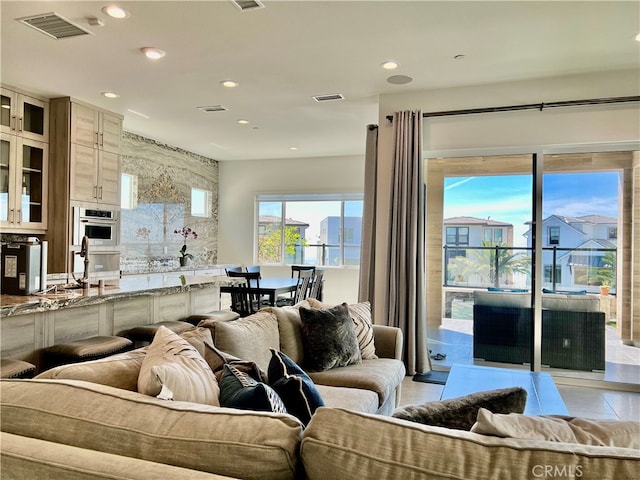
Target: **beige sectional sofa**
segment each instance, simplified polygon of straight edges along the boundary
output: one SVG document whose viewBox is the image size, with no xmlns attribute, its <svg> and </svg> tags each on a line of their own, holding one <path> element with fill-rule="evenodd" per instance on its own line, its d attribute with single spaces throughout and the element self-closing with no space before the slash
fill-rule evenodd
<svg viewBox="0 0 640 480">
<path fill-rule="evenodd" d="M 405 369 L 399 359 L 402 346 L 402 334 L 395 328 L 374 326 L 376 359 L 312 375 L 326 405 L 317 410 L 307 427 L 290 414 L 242 410 L 181 401 L 163 400 L 136 392 L 138 373 L 146 354 L 144 348 L 94 361 L 57 367 L 32 380 L 3 380 L 0 384 L 2 478 L 19 480 L 37 478 L 93 479 L 228 478 L 271 480 L 326 479 L 504 479 L 537 477 L 537 466 L 556 465 L 580 470 L 582 479 L 629 478 L 640 469 L 640 451 L 624 448 L 587 446 L 536 440 L 515 440 L 417 424 L 384 415 L 393 411 Z M 216 347 L 264 367 L 269 358 L 265 350 L 276 346 L 297 362 L 302 360 L 298 315 L 290 309 L 276 309 L 251 318 L 224 323 L 206 323 L 192 333 L 215 339 Z M 203 346 L 192 340 L 198 351 Z"/>
</svg>

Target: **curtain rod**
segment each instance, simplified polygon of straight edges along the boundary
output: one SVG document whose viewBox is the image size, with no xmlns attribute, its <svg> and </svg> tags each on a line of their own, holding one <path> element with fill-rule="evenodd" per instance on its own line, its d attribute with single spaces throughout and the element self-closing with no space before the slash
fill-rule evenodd
<svg viewBox="0 0 640 480">
<path fill-rule="evenodd" d="M 636 102 L 640 101 L 640 96 L 629 96 L 625 97 L 615 97 L 565 101 L 507 106 L 497 107 L 492 107 L 469 109 L 445 111 L 433 112 L 427 112 L 422 114 L 422 118 L 460 115 L 488 113 L 511 111 L 530 110 L 534 109 L 542 111 L 545 108 L 551 108 L 575 106 L 593 105 L 619 103 Z M 393 122 L 393 116 L 389 115 L 385 117 L 389 122 Z"/>
</svg>

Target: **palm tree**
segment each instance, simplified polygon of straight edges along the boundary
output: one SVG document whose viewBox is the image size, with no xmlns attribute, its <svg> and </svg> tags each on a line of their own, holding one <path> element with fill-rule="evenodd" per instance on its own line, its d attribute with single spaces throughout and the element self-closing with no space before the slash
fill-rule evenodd
<svg viewBox="0 0 640 480">
<path fill-rule="evenodd" d="M 456 276 L 468 279 L 472 275 L 479 275 L 483 285 L 488 284 L 499 288 L 500 277 L 510 276 L 516 273 L 523 273 L 528 275 L 530 272 L 530 259 L 523 253 L 515 253 L 511 251 L 506 243 L 495 244 L 485 241 L 481 244 L 481 248 L 470 250 L 467 257 L 457 257 L 452 260 L 450 267 L 451 272 Z"/>
</svg>

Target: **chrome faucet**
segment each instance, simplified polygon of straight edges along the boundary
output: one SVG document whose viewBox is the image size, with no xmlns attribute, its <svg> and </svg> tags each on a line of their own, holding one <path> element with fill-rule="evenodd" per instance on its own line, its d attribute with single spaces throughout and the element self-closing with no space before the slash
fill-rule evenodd
<svg viewBox="0 0 640 480">
<path fill-rule="evenodd" d="M 79 255 L 84 258 L 84 271 L 83 276 L 80 282 L 83 286 L 90 287 L 89 270 L 90 263 L 89 252 L 89 237 L 85 235 L 82 239 L 81 248 Z"/>
</svg>

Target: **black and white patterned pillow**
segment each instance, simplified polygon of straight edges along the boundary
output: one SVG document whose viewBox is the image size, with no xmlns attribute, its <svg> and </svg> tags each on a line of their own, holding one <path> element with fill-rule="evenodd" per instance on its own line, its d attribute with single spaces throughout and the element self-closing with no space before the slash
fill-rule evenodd
<svg viewBox="0 0 640 480">
<path fill-rule="evenodd" d="M 220 382 L 220 406 L 249 410 L 260 411 L 266 411 L 280 413 L 287 413 L 287 410 L 282 400 L 273 388 L 266 384 L 255 380 L 249 374 L 242 371 L 230 364 L 225 364 Z"/>
</svg>

